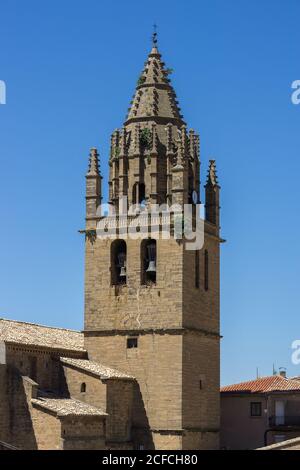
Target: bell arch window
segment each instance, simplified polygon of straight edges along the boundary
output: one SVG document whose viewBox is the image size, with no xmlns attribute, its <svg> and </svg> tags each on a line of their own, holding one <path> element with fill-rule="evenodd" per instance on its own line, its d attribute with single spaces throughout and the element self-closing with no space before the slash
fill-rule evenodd
<svg viewBox="0 0 300 470">
<path fill-rule="evenodd" d="M 142 241 L 141 246 L 141 283 L 144 285 L 151 285 L 156 284 L 157 267 L 157 247 L 156 240 L 151 239 L 147 239 Z"/>
<path fill-rule="evenodd" d="M 111 246 L 111 285 L 119 285 L 126 284 L 127 280 L 126 264 L 127 252 L 127 248 L 125 240 L 114 240 Z"/>
</svg>

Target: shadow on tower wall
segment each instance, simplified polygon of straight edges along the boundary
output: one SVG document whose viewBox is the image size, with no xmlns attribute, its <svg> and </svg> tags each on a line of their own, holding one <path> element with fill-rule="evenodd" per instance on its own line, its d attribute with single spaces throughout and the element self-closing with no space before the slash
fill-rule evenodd
<svg viewBox="0 0 300 470">
<path fill-rule="evenodd" d="M 140 388 L 139 384 L 136 382 L 134 386 L 133 403 L 133 414 L 132 418 L 133 422 L 132 427 L 132 438 L 134 445 L 135 449 L 141 449 L 153 450 L 155 449 L 151 431 L 145 407 Z"/>
</svg>

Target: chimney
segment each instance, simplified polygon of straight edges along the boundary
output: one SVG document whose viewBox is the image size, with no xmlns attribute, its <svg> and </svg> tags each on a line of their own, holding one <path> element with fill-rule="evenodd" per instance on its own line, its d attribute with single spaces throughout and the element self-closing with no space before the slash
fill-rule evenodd
<svg viewBox="0 0 300 470">
<path fill-rule="evenodd" d="M 286 369 L 284 368 L 279 368 L 279 375 L 284 378 L 286 378 Z"/>
</svg>

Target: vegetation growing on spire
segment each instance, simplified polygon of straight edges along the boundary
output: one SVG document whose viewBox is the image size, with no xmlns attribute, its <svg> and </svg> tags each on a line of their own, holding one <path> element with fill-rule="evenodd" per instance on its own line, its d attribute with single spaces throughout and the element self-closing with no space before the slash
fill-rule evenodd
<svg viewBox="0 0 300 470">
<path fill-rule="evenodd" d="M 141 75 L 138 80 L 137 82 L 137 86 L 139 86 L 143 84 L 145 82 L 146 78 L 145 76 Z"/>
<path fill-rule="evenodd" d="M 114 154 L 115 152 L 115 157 L 118 158 L 120 154 L 120 148 L 119 147 L 115 147 L 115 151 Z"/>
<path fill-rule="evenodd" d="M 150 130 L 151 129 L 145 128 L 141 130 L 140 136 L 140 140 L 141 146 L 145 148 L 146 149 L 150 149 L 152 140 L 152 134 Z"/>
</svg>

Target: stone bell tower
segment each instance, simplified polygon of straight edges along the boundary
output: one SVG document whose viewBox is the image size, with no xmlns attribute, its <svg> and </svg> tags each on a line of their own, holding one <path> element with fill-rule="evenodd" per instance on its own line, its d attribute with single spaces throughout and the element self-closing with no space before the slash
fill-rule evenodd
<svg viewBox="0 0 300 470">
<path fill-rule="evenodd" d="M 101 181 L 97 150 L 92 148 L 86 182 L 86 231 L 85 310 L 84 336 L 89 358 L 130 374 L 136 379 L 131 439 L 137 449 L 216 449 L 219 445 L 219 338 L 219 187 L 216 176 L 215 162 L 211 160 L 206 185 L 206 219 L 204 223 L 204 245 L 198 250 L 186 250 L 186 239 L 176 240 L 172 235 L 168 240 L 149 235 L 144 238 L 100 238 L 96 236 L 97 223 L 103 221 L 110 228 L 115 225 L 118 234 L 121 217 L 105 217 L 96 209 L 101 200 Z M 118 211 L 118 199 L 126 195 L 129 206 L 135 205 L 128 219 L 133 220 L 155 204 L 191 204 L 195 207 L 200 201 L 200 172 L 199 137 L 193 130 L 187 131 L 169 76 L 172 71 L 165 67 L 157 47 L 157 38 L 154 32 L 153 46 L 137 83 L 134 96 L 122 129 L 112 132 L 109 164 L 109 203 Z M 149 224 L 147 215 L 144 225 Z M 161 222 L 158 218 L 158 232 Z"/>
</svg>

